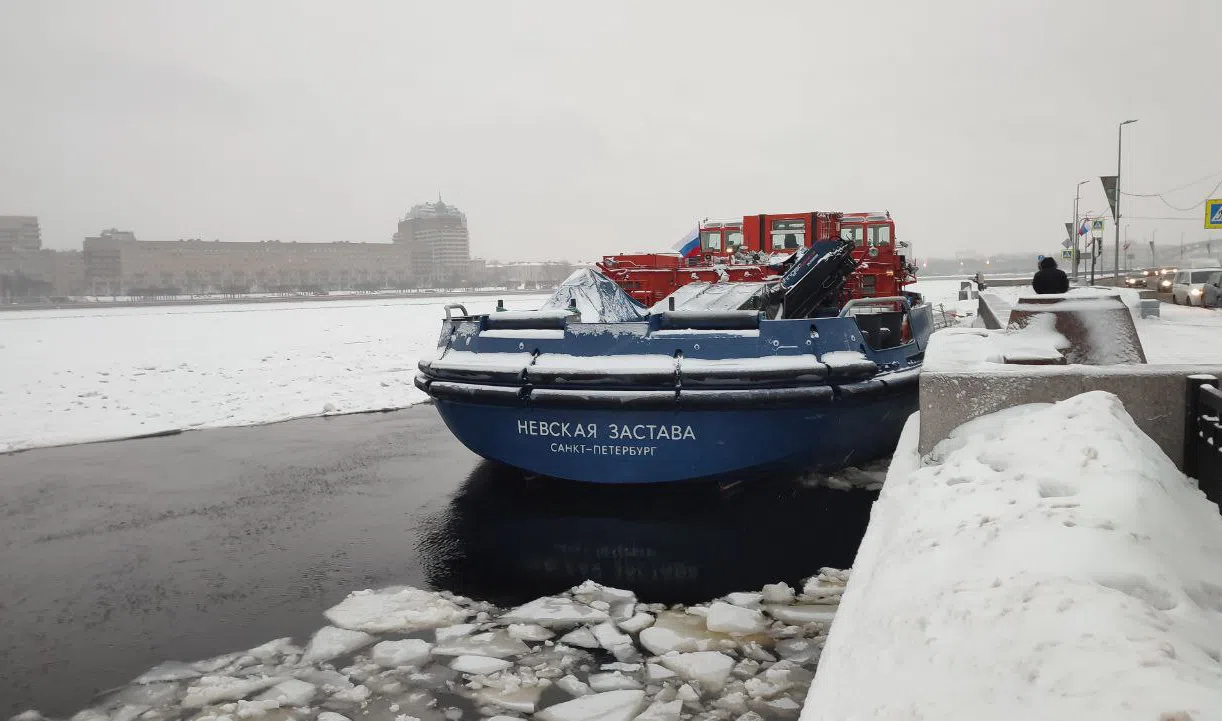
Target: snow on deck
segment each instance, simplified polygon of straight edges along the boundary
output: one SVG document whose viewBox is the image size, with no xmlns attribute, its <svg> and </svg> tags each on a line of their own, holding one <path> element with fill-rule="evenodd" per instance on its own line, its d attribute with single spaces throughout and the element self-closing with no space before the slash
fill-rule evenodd
<svg viewBox="0 0 1222 721">
<path fill-rule="evenodd" d="M 965 423 L 923 461 L 916 456 L 918 417 L 910 418 L 870 523 L 800 721 L 871 719 L 1134 721 L 1222 719 L 1222 520 L 1217 509 L 1134 424 L 1114 395 L 1092 391 L 1058 403 L 1016 407 Z"/>
<path fill-rule="evenodd" d="M 412 384 L 419 358 L 433 355 L 446 303 L 462 303 L 472 312 L 490 312 L 495 308 L 496 296 L 442 298 L 165 307 L 17 311 L 0 314 L 0 452 L 41 446 L 116 438 L 179 429 L 254 424 L 334 412 L 350 412 L 411 405 L 426 399 Z M 507 308 L 534 309 L 547 295 L 506 297 Z"/>
</svg>

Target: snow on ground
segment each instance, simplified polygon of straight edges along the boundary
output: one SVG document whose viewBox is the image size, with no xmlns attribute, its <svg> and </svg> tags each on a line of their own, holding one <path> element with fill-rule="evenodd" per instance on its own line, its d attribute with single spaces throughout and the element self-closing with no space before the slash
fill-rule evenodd
<svg viewBox="0 0 1222 721">
<path fill-rule="evenodd" d="M 1169 364 L 1218 363 L 1222 358 L 1222 310 L 1180 306 L 1164 303 L 1160 307 L 1160 317 L 1140 318 L 1135 315 L 1134 320 L 1148 363 Z M 969 324 L 973 321 L 977 307 L 977 301 L 958 301 L 959 280 L 921 281 L 906 288 L 923 294 L 935 308 L 935 313 L 942 312 L 937 308 L 941 303 L 949 315 L 958 314 L 958 322 Z M 993 286 L 986 289 L 1013 307 L 1021 296 L 1035 294 L 1030 286 Z M 1130 305 L 1136 304 L 1137 292 L 1130 289 L 1118 289 Z M 955 324 L 955 318 L 951 318 L 951 324 Z"/>
<path fill-rule="evenodd" d="M 588 581 L 559 596 L 539 599 L 509 611 L 462 597 L 405 587 L 357 592 L 324 614 L 335 626 L 322 627 L 303 648 L 286 638 L 204 661 L 162 663 L 124 687 L 106 692 L 95 705 L 71 717 L 76 721 L 170 721 L 178 719 L 216 721 L 317 719 L 321 721 L 453 721 L 476 717 L 507 721 L 527 715 L 546 721 L 677 721 L 694 717 L 707 721 L 796 720 L 849 573 L 824 568 L 797 593 L 785 584 L 772 584 L 755 593 L 736 593 L 708 604 L 689 607 L 639 603 L 633 593 Z M 32 710 L 15 718 L 38 721 L 41 715 Z"/>
<path fill-rule="evenodd" d="M 1134 318 L 1148 363 L 1216 363 L 1222 360 L 1222 309 L 1209 309 L 1171 305 L 1165 303 L 1160 306 L 1160 318 Z"/>
<path fill-rule="evenodd" d="M 446 303 L 463 303 L 470 312 L 487 312 L 495 308 L 496 296 L 160 307 L 20 311 L 0 313 L 0 451 L 130 436 L 177 429 L 255 424 L 332 412 L 348 412 L 407 406 L 426 398 L 412 385 L 418 359 L 434 350 Z M 507 309 L 534 309 L 547 295 L 505 296 Z"/>
<path fill-rule="evenodd" d="M 1092 391 L 1058 403 L 1018 406 L 963 425 L 923 460 L 916 456 L 918 417 L 910 418 L 878 501 L 800 721 L 863 719 L 1157 721 L 1222 719 L 1222 518 L 1217 509 L 1134 424 L 1114 395 Z"/>
</svg>

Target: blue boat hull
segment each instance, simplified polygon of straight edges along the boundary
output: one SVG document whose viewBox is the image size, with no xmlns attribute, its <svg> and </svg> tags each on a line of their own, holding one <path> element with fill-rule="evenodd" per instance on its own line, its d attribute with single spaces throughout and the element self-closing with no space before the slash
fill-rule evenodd
<svg viewBox="0 0 1222 721">
<path fill-rule="evenodd" d="M 768 320 L 762 311 L 661 311 L 636 322 L 574 323 L 570 312 L 552 310 L 446 318 L 436 358 L 420 360 L 416 386 L 433 398 L 442 418 L 458 439 L 480 456 L 543 476 L 603 484 L 642 484 L 694 480 L 746 478 L 762 472 L 834 469 L 891 454 L 907 417 L 917 408 L 919 374 L 931 316 L 927 305 L 905 313 L 892 311 L 868 315 Z M 912 338 L 904 338 L 902 322 L 907 314 Z"/>
<path fill-rule="evenodd" d="M 481 456 L 546 476 L 599 483 L 636 484 L 746 476 L 762 472 L 816 470 L 869 461 L 892 453 L 906 418 L 918 408 L 916 383 L 858 397 L 841 397 L 803 407 L 737 408 L 719 410 L 560 408 L 478 404 L 438 398 L 434 402 L 445 423 L 462 443 Z"/>
</svg>

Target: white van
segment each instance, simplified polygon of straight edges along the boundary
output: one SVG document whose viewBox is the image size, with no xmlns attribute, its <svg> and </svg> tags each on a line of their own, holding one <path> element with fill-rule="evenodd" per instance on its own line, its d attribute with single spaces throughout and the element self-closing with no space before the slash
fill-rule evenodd
<svg viewBox="0 0 1222 721">
<path fill-rule="evenodd" d="M 1173 304 L 1198 305 L 1203 305 L 1203 297 L 1204 287 L 1212 274 L 1221 270 L 1222 268 L 1197 268 L 1185 270 L 1178 270 L 1174 278 L 1171 292 Z"/>
</svg>

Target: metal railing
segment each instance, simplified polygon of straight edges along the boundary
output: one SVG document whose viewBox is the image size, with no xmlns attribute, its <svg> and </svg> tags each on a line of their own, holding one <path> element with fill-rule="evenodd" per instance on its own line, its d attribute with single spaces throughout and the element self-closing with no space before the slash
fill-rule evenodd
<svg viewBox="0 0 1222 721">
<path fill-rule="evenodd" d="M 1218 378 L 1211 375 L 1200 374 L 1188 376 L 1184 455 L 1184 470 L 1186 474 L 1198 480 L 1202 490 L 1211 501 L 1222 505 L 1222 392 L 1218 388 Z"/>
<path fill-rule="evenodd" d="M 846 317 L 850 315 L 850 311 L 863 307 L 887 304 L 893 304 L 897 303 L 901 305 L 901 310 L 906 311 L 911 309 L 910 301 L 906 297 L 900 296 L 885 296 L 881 297 L 856 298 L 849 300 L 842 308 L 840 312 L 840 317 Z"/>
</svg>

